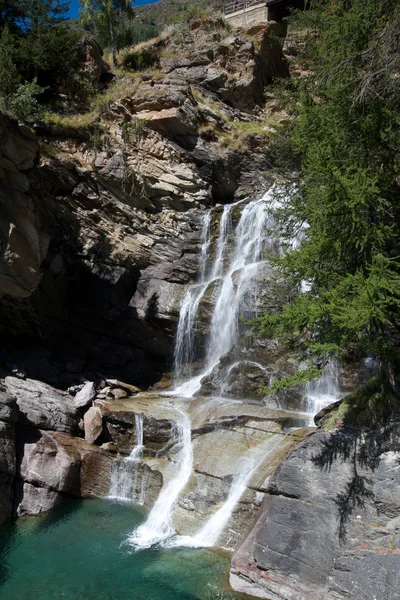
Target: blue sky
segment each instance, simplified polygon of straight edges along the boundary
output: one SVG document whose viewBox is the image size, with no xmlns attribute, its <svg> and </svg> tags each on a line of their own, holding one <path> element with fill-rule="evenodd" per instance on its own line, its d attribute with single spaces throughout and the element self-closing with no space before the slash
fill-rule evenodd
<svg viewBox="0 0 400 600">
<path fill-rule="evenodd" d="M 71 18 L 75 18 L 78 16 L 79 8 L 79 0 L 72 0 L 71 3 L 70 8 L 69 15 Z M 159 0 L 136 0 L 134 4 L 134 5 L 139 6 L 145 4 L 151 4 Z"/>
</svg>

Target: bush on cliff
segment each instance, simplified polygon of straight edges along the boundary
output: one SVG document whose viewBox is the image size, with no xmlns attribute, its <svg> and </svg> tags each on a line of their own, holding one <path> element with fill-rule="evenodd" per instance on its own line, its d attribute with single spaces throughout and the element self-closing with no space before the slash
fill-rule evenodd
<svg viewBox="0 0 400 600">
<path fill-rule="evenodd" d="M 56 96 L 58 92 L 71 89 L 71 84 L 80 63 L 77 47 L 77 41 L 80 35 L 76 29 L 67 26 L 65 19 L 69 3 L 58 0 L 38 0 L 34 2 L 27 0 L 15 0 L 11 2 L 3 1 L 0 7 L 0 98 L 2 110 L 23 121 L 36 121 L 40 112 L 40 104 Z"/>
</svg>

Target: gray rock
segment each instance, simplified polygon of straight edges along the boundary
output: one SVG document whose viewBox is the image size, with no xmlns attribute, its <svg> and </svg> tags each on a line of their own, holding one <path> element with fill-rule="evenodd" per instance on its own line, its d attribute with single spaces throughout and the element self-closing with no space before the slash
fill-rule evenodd
<svg viewBox="0 0 400 600">
<path fill-rule="evenodd" d="M 399 582 L 399 555 L 400 539 L 396 523 L 400 511 L 399 480 L 400 451 L 395 442 L 400 432 L 400 422 L 377 431 L 357 432 L 353 429 L 336 430 L 331 433 L 317 432 L 293 450 L 278 468 L 269 482 L 259 518 L 232 559 L 231 584 L 236 590 L 272 600 L 328 600 L 397 598 Z"/>
<path fill-rule="evenodd" d="M 18 516 L 29 515 L 36 515 L 49 510 L 53 508 L 62 502 L 62 496 L 56 491 L 41 487 L 37 487 L 29 483 L 24 483 L 20 486 L 19 495 L 19 501 L 17 511 Z"/>
<path fill-rule="evenodd" d="M 380 511 L 394 519 L 400 515 L 400 452 L 389 451 L 382 454 L 379 459 L 379 464 L 374 474 L 373 492 L 375 499 L 375 503 Z"/>
<path fill-rule="evenodd" d="M 78 391 L 74 398 L 74 404 L 75 408 L 81 408 L 85 407 L 91 403 L 95 399 L 96 395 L 96 391 L 95 386 L 93 382 L 87 382 L 80 391 Z"/>
<path fill-rule="evenodd" d="M 36 514 L 50 509 L 61 502 L 62 498 L 67 496 L 88 497 L 104 497 L 109 493 L 111 467 L 113 459 L 109 453 L 78 438 L 63 433 L 33 430 L 25 432 L 25 438 L 21 442 L 20 452 L 22 459 L 17 475 L 17 492 L 15 504 L 17 514 Z"/>
<path fill-rule="evenodd" d="M 5 377 L 5 384 L 9 392 L 16 397 L 19 408 L 19 421 L 23 424 L 29 425 L 39 429 L 59 431 L 70 433 L 77 431 L 79 419 L 70 396 L 65 392 L 59 392 L 49 385 L 42 382 L 31 379 L 22 380 L 14 377 Z"/>
<path fill-rule="evenodd" d="M 68 493 L 72 495 L 80 495 L 80 474 L 81 458 L 79 453 L 72 447 L 65 444 L 63 438 L 59 439 L 51 433 L 39 431 L 30 436 L 24 444 L 22 460 L 19 469 L 19 476 L 24 482 L 40 488 L 46 488 L 58 492 Z"/>
</svg>

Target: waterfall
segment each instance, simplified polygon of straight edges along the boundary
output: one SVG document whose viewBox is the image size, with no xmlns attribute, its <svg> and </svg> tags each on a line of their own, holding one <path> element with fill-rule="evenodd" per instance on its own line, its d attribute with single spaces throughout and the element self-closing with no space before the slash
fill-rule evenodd
<svg viewBox="0 0 400 600">
<path fill-rule="evenodd" d="M 140 467 L 140 458 L 144 447 L 143 442 L 143 416 L 138 414 L 135 417 L 135 435 L 136 437 L 135 444 L 129 456 L 118 460 L 112 463 L 109 497 L 111 499 L 126 501 L 134 501 L 137 497 L 138 480 Z M 141 486 L 141 492 L 137 502 L 142 505 L 144 501 L 145 487 L 147 487 L 147 481 L 148 475 L 143 474 Z"/>
<path fill-rule="evenodd" d="M 213 224 L 213 211 L 204 212 L 201 239 L 200 267 L 198 281 L 187 288 L 182 300 L 175 344 L 175 390 L 166 394 L 191 398 L 201 389 L 201 382 L 219 363 L 222 356 L 230 353 L 223 365 L 223 380 L 218 391 L 223 392 L 224 381 L 228 381 L 233 369 L 241 364 L 258 368 L 267 373 L 267 369 L 259 362 L 257 353 L 247 355 L 257 360 L 240 360 L 240 335 L 240 317 L 256 311 L 261 277 L 270 276 L 270 267 L 263 255 L 265 250 L 279 254 L 285 250 L 279 239 L 270 234 L 276 223 L 270 205 L 276 207 L 279 199 L 273 187 L 263 198 L 251 201 L 243 200 L 224 207 L 221 213 L 217 233 Z M 180 448 L 173 477 L 167 479 L 146 521 L 129 535 L 128 542 L 136 549 L 148 548 L 154 545 L 172 546 L 211 547 L 217 544 L 222 533 L 254 474 L 272 452 L 285 443 L 281 434 L 276 434 L 249 450 L 239 459 L 240 467 L 233 480 L 225 500 L 197 533 L 193 536 L 177 536 L 172 525 L 173 514 L 180 496 L 188 483 L 193 467 L 193 450 L 191 438 L 191 424 L 185 409 L 177 409 L 180 416 L 176 427 L 177 443 Z M 307 385 L 303 400 L 309 412 L 313 414 L 338 397 L 338 369 L 336 363 L 328 366 L 320 380 Z M 214 305 L 206 323 L 207 341 L 202 370 L 193 376 L 199 353 L 197 334 L 200 316 L 204 319 L 202 308 L 208 309 L 211 298 Z M 137 443 L 128 460 L 135 461 L 141 454 L 143 443 L 139 438 L 140 428 L 137 423 Z M 299 244 L 303 230 L 298 233 L 292 244 Z M 310 282 L 303 282 L 305 291 Z M 139 497 L 144 498 L 143 487 Z"/>
<path fill-rule="evenodd" d="M 211 230 L 212 214 L 210 210 L 204 216 L 202 232 L 202 238 L 200 268 L 200 282 L 204 282 L 206 277 L 206 273 L 208 264 L 208 257 L 211 241 Z"/>
<path fill-rule="evenodd" d="M 339 372 L 339 367 L 337 359 L 332 359 L 325 367 L 320 378 L 307 383 L 305 390 L 304 397 L 305 410 L 311 415 L 310 424 L 313 424 L 313 417 L 321 410 L 330 404 L 340 399 Z"/>
<path fill-rule="evenodd" d="M 221 506 L 209 519 L 196 535 L 192 536 L 178 536 L 168 541 L 166 545 L 170 547 L 212 547 L 216 545 L 234 510 L 246 489 L 248 484 L 253 476 L 265 461 L 270 454 L 282 443 L 282 435 L 276 434 L 265 442 L 249 450 L 242 459 L 242 467 L 239 473 L 234 477 L 227 499 Z"/>
<path fill-rule="evenodd" d="M 193 452 L 191 438 L 191 424 L 187 415 L 183 412 L 179 410 L 181 418 L 177 425 L 178 437 L 178 443 L 182 446 L 176 475 L 164 486 L 146 521 L 140 526 L 129 536 L 128 541 L 135 549 L 148 548 L 169 538 L 175 533 L 171 523 L 173 511 L 177 502 L 179 495 L 186 485 L 190 477 L 193 464 Z"/>
<path fill-rule="evenodd" d="M 232 228 L 231 215 L 234 204 L 231 204 L 224 207 L 220 222 L 219 230 L 219 234 L 217 243 L 216 254 L 214 262 L 211 273 L 211 279 L 214 279 L 222 274 L 224 262 L 224 251 L 226 250 L 226 246 L 229 234 Z"/>
<path fill-rule="evenodd" d="M 140 459 L 144 447 L 143 442 L 143 419 L 142 415 L 136 414 L 135 417 L 136 442 L 136 443 L 129 456 L 127 460 L 136 460 Z"/>
<path fill-rule="evenodd" d="M 209 260 L 206 255 L 210 248 L 210 213 L 206 213 L 203 224 L 203 236 L 200 273 L 200 283 L 188 289 L 182 302 L 176 338 L 175 365 L 176 376 L 175 381 L 179 384 L 182 380 L 183 367 L 191 363 L 196 355 L 195 325 L 200 302 L 209 284 L 216 280 L 221 281 L 211 320 L 209 337 L 204 369 L 201 373 L 176 387 L 175 393 L 185 396 L 193 396 L 199 388 L 201 379 L 212 371 L 222 355 L 229 351 L 236 344 L 239 334 L 239 319 L 244 295 L 250 292 L 255 300 L 257 296 L 257 277 L 267 262 L 261 258 L 266 243 L 267 227 L 273 225 L 273 219 L 266 209 L 266 200 L 271 196 L 271 190 L 263 198 L 249 202 L 242 210 L 237 227 L 232 232 L 232 211 L 241 201 L 224 207 L 221 217 L 214 261 L 210 269 L 210 278 L 207 282 L 203 280 L 207 271 L 206 266 Z M 233 237 L 233 251 L 227 257 L 227 245 L 229 237 Z"/>
<path fill-rule="evenodd" d="M 211 322 L 211 328 L 205 369 L 205 373 L 209 373 L 218 362 L 220 357 L 231 349 L 237 339 L 238 331 L 238 323 L 241 301 L 245 292 L 255 283 L 257 274 L 264 261 L 261 261 L 264 240 L 266 233 L 267 212 L 264 200 L 259 200 L 248 203 L 243 210 L 235 232 L 234 249 L 215 304 Z"/>
<path fill-rule="evenodd" d="M 196 286 L 189 288 L 184 295 L 180 311 L 180 316 L 177 330 L 175 346 L 175 361 L 174 380 L 178 383 L 182 381 L 184 375 L 188 375 L 187 371 L 183 369 L 192 363 L 195 358 L 195 326 L 199 305 L 207 286 L 206 284 L 201 284 Z"/>
</svg>

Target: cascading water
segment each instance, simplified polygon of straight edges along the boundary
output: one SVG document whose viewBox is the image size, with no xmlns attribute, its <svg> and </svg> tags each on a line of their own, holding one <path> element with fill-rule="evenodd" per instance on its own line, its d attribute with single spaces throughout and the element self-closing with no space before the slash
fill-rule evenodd
<svg viewBox="0 0 400 600">
<path fill-rule="evenodd" d="M 212 215 L 210 210 L 204 216 L 202 232 L 201 258 L 200 261 L 200 279 L 199 284 L 188 288 L 183 298 L 180 310 L 180 316 L 177 330 L 175 346 L 174 377 L 176 382 L 181 382 L 184 375 L 189 376 L 186 367 L 192 363 L 195 357 L 195 325 L 200 302 L 208 284 L 205 280 L 209 257 L 209 253 L 211 241 L 211 223 Z"/>
<path fill-rule="evenodd" d="M 226 249 L 227 239 L 232 227 L 231 219 L 231 215 L 234 205 L 234 204 L 224 206 L 220 222 L 219 233 L 217 243 L 215 259 L 211 271 L 211 280 L 222 275 L 224 263 L 224 253 Z"/>
<path fill-rule="evenodd" d="M 109 496 L 110 499 L 126 501 L 136 501 L 140 504 L 144 504 L 144 500 L 145 488 L 145 474 L 140 487 L 140 494 L 138 494 L 140 459 L 144 448 L 143 441 L 143 417 L 139 414 L 135 414 L 135 424 L 136 442 L 129 456 L 113 462 L 111 470 L 111 476 Z"/>
<path fill-rule="evenodd" d="M 143 417 L 137 413 L 135 416 L 136 442 L 136 443 L 129 456 L 127 460 L 138 460 L 141 456 L 144 447 L 143 440 Z"/>
<path fill-rule="evenodd" d="M 260 466 L 277 447 L 277 445 L 282 445 L 282 436 L 277 434 L 259 446 L 250 449 L 241 459 L 242 467 L 239 473 L 234 478 L 227 499 L 218 510 L 214 513 L 196 535 L 192 536 L 177 536 L 166 543 L 171 547 L 177 546 L 194 547 L 212 547 L 216 545 L 234 510 L 246 489 L 247 485 Z"/>
<path fill-rule="evenodd" d="M 176 381 L 180 381 L 183 367 L 192 361 L 196 354 L 194 329 L 199 306 L 203 295 L 209 284 L 216 280 L 220 282 L 212 316 L 204 370 L 198 375 L 178 386 L 174 391 L 178 394 L 190 397 L 199 389 L 201 379 L 212 371 L 222 355 L 229 351 L 237 342 L 239 331 L 239 319 L 244 295 L 250 293 L 255 301 L 257 297 L 257 278 L 266 263 L 262 256 L 266 243 L 267 228 L 272 225 L 273 218 L 266 208 L 266 201 L 272 192 L 268 192 L 263 198 L 249 202 L 243 209 L 236 229 L 232 233 L 232 212 L 235 206 L 244 203 L 242 201 L 224 207 L 220 222 L 214 262 L 211 267 L 209 280 L 198 284 L 187 291 L 182 304 L 177 333 L 175 363 Z M 202 231 L 209 232 L 203 239 L 201 273 L 206 273 L 207 258 L 205 249 L 210 249 L 209 235 L 210 237 L 209 213 Z M 233 237 L 233 250 L 227 258 L 227 245 L 231 232 Z"/>
<path fill-rule="evenodd" d="M 193 452 L 191 438 L 191 424 L 187 415 L 182 411 L 178 411 L 181 417 L 177 425 L 178 437 L 178 442 L 181 446 L 180 457 L 177 467 L 177 473 L 163 488 L 146 521 L 128 537 L 128 542 L 137 549 L 142 548 L 148 548 L 169 538 L 175 533 L 171 523 L 172 514 L 180 493 L 186 485 L 191 474 L 193 463 Z"/>
<path fill-rule="evenodd" d="M 264 250 L 283 252 L 278 238 L 269 235 L 275 224 L 272 210 L 268 212 L 268 205 L 275 205 L 273 188 L 263 198 L 248 202 L 244 200 L 224 207 L 220 218 L 218 234 L 213 242 L 212 211 L 205 213 L 203 223 L 199 278 L 198 282 L 187 289 L 182 301 L 176 338 L 175 357 L 175 390 L 169 394 L 190 398 L 194 396 L 201 386 L 201 380 L 212 372 L 222 356 L 240 347 L 240 318 L 246 310 L 254 314 L 258 296 L 258 283 L 260 276 L 269 276 L 270 268 L 263 256 Z M 137 549 L 150 547 L 155 544 L 174 546 L 210 547 L 216 544 L 254 473 L 272 452 L 284 443 L 281 435 L 272 436 L 266 446 L 254 447 L 240 459 L 243 464 L 239 473 L 234 478 L 226 500 L 194 536 L 177 536 L 172 526 L 172 519 L 179 497 L 183 492 L 190 478 L 193 466 L 193 449 L 191 439 L 191 425 L 185 410 L 177 409 L 180 415 L 177 427 L 178 443 L 181 447 L 175 475 L 164 486 L 145 523 L 132 533 L 128 540 L 131 545 Z M 338 377 L 337 364 L 331 363 L 320 380 L 307 386 L 304 398 L 306 409 L 311 415 L 338 397 Z M 196 332 L 201 303 L 208 290 L 213 302 L 213 310 L 208 326 L 209 330 L 203 370 L 195 376 L 191 376 L 191 366 L 197 359 L 197 347 Z M 236 360 L 227 370 L 227 378 L 234 368 L 242 364 L 266 371 L 261 363 L 247 360 Z M 138 443 L 127 460 L 140 456 L 143 441 Z M 235 208 L 240 205 L 240 216 L 235 228 L 236 213 Z"/>
<path fill-rule="evenodd" d="M 313 417 L 321 410 L 330 404 L 340 399 L 339 374 L 338 360 L 332 359 L 325 367 L 320 378 L 307 383 L 304 395 L 305 411 L 310 414 L 310 424 L 313 425 Z"/>
<path fill-rule="evenodd" d="M 202 237 L 201 255 L 200 266 L 200 283 L 204 282 L 206 277 L 206 272 L 208 264 L 208 260 L 209 250 L 211 242 L 211 232 L 212 214 L 209 210 L 205 215 L 203 222 Z"/>
</svg>

